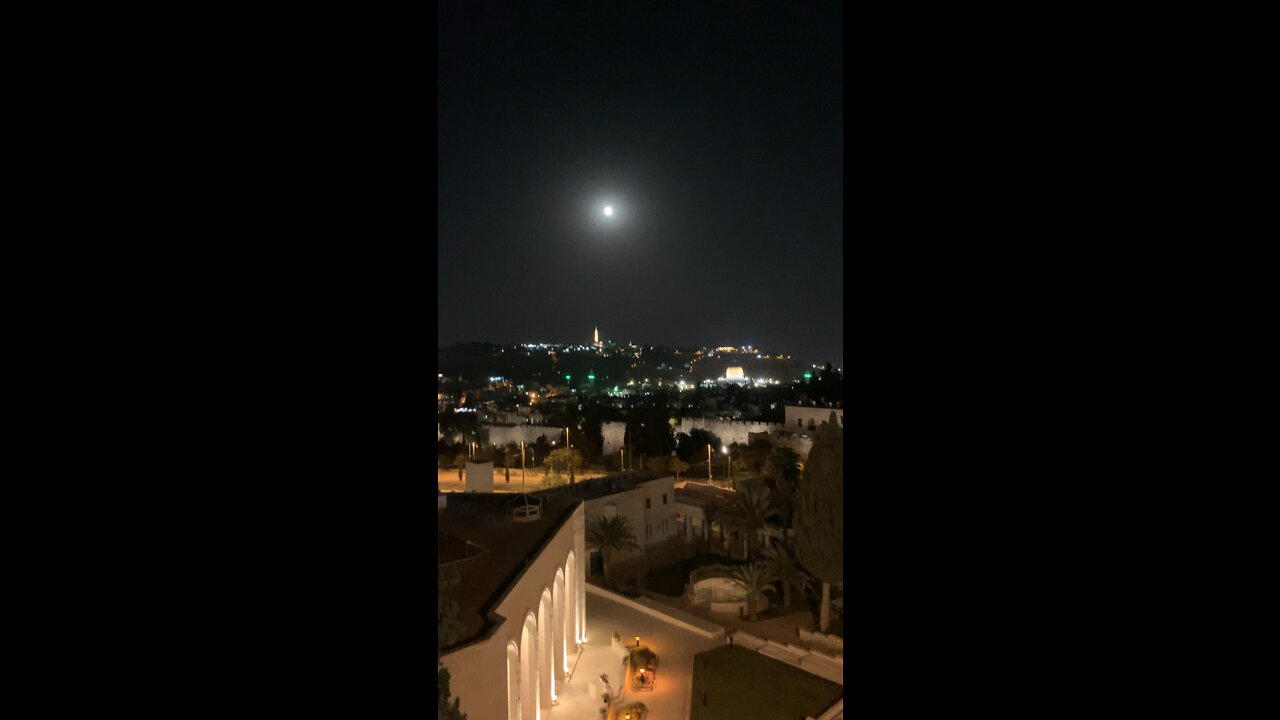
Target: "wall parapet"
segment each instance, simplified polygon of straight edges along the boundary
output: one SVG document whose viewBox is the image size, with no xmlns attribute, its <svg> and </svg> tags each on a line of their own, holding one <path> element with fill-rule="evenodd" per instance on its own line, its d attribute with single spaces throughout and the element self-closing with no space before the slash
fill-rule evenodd
<svg viewBox="0 0 1280 720">
<path fill-rule="evenodd" d="M 730 636 L 735 643 L 766 656 L 799 668 L 819 677 L 844 685 L 843 672 L 843 657 L 837 658 L 790 643 L 781 643 L 771 640 L 765 640 L 738 630 Z"/>
<path fill-rule="evenodd" d="M 628 598 L 590 583 L 585 583 L 585 589 L 589 592 L 619 603 L 709 639 L 722 637 L 726 634 L 724 627 L 701 618 L 643 597 L 635 599 Z"/>
</svg>

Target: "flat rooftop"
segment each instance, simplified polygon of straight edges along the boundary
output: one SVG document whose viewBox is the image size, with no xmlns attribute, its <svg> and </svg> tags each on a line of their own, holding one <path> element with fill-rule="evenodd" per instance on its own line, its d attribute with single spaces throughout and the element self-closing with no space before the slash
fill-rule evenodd
<svg viewBox="0 0 1280 720">
<path fill-rule="evenodd" d="M 696 483 L 691 481 L 675 489 L 675 501 L 686 504 L 700 507 L 715 506 L 727 506 L 731 504 L 734 496 L 734 491 Z"/>
<path fill-rule="evenodd" d="M 447 508 L 438 512 L 438 566 L 447 565 L 458 570 L 462 582 L 445 594 L 459 604 L 458 619 L 466 626 L 463 635 L 452 647 L 466 644 L 491 632 L 502 620 L 491 612 L 526 566 L 568 519 L 581 500 L 573 497 L 542 497 L 541 517 L 534 522 L 517 523 L 512 520 L 511 503 L 519 503 L 519 494 L 465 493 L 450 493 L 447 499 Z"/>
<path fill-rule="evenodd" d="M 782 720 L 790 718 L 817 717 L 843 696 L 844 687 L 789 664 L 739 646 L 727 645 L 695 655 L 690 720 Z M 707 703 L 703 706 L 704 692 Z"/>
<path fill-rule="evenodd" d="M 591 500 L 634 489 L 643 483 L 674 477 L 663 473 L 657 473 L 645 471 L 632 471 L 611 474 L 600 477 L 578 481 L 571 485 L 567 484 L 541 490 L 531 494 L 544 498 L 553 496 L 574 497 L 584 501 Z"/>
</svg>

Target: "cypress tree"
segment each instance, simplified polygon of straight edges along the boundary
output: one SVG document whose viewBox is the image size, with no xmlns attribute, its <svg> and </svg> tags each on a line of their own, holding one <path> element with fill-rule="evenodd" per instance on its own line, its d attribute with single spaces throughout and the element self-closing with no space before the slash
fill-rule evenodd
<svg viewBox="0 0 1280 720">
<path fill-rule="evenodd" d="M 802 565 L 823 584 L 819 626 L 824 633 L 828 630 L 830 621 L 830 585 L 843 582 L 843 433 L 833 411 L 829 420 L 820 426 L 799 484 L 796 500 L 797 504 L 795 523 L 797 555 Z"/>
<path fill-rule="evenodd" d="M 445 597 L 444 592 L 460 584 L 461 578 L 456 568 L 440 568 L 438 576 L 438 650 L 455 642 L 465 630 L 465 625 L 457 620 L 458 603 Z M 440 660 L 438 654 L 438 719 L 443 720 L 467 720 L 467 715 L 460 710 L 460 698 L 453 698 L 451 703 L 450 673 Z"/>
</svg>

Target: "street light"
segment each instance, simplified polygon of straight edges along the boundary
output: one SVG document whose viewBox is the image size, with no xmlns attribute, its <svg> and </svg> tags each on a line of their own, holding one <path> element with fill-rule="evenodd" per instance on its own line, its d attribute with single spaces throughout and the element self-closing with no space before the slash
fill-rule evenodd
<svg viewBox="0 0 1280 720">
<path fill-rule="evenodd" d="M 570 430 L 567 426 L 565 429 L 567 457 L 566 461 L 569 466 L 569 483 L 574 485 L 574 471 L 572 461 L 572 447 L 570 441 Z"/>
<path fill-rule="evenodd" d="M 722 449 L 723 452 L 726 456 L 726 464 L 727 470 L 726 475 L 730 480 L 732 485 L 733 479 L 731 465 L 731 459 L 729 446 L 725 445 Z"/>
<path fill-rule="evenodd" d="M 707 459 L 708 479 L 709 483 L 712 479 L 712 448 L 711 444 L 707 444 Z"/>
</svg>

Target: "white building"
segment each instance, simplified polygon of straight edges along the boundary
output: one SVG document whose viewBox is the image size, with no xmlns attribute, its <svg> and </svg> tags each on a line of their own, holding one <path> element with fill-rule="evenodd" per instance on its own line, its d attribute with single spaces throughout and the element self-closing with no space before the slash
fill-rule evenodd
<svg viewBox="0 0 1280 720">
<path fill-rule="evenodd" d="M 537 513 L 513 514 L 512 503 L 519 505 L 525 496 L 500 494 L 451 494 L 438 503 L 438 566 L 458 568 L 462 583 L 446 593 L 459 604 L 458 618 L 465 626 L 463 637 L 441 652 L 442 663 L 451 672 L 451 691 L 460 701 L 460 709 L 476 720 L 534 720 L 556 717 L 557 687 L 571 670 L 571 659 L 586 640 L 584 542 L 585 513 L 583 501 L 568 496 L 535 498 Z"/>
<path fill-rule="evenodd" d="M 656 476 L 651 473 L 625 472 L 577 482 L 537 492 L 536 496 L 573 497 L 585 503 L 585 519 L 587 526 L 598 516 L 623 517 L 643 551 L 679 535 L 675 505 L 675 481 L 673 476 Z M 603 574 L 603 559 L 598 551 L 587 548 L 587 572 L 593 575 Z"/>
</svg>

